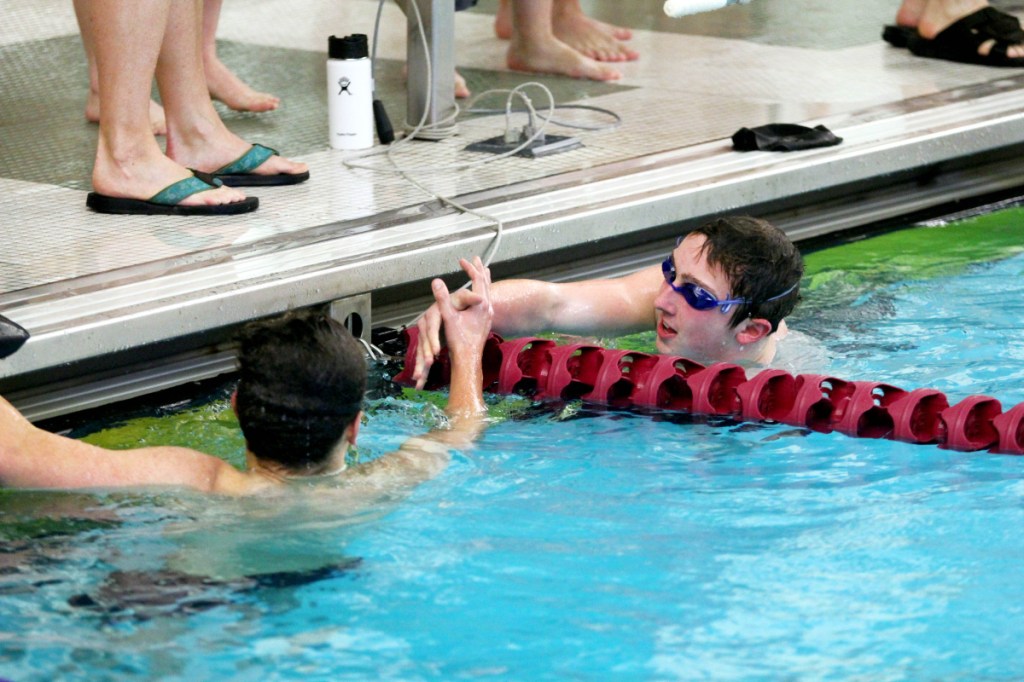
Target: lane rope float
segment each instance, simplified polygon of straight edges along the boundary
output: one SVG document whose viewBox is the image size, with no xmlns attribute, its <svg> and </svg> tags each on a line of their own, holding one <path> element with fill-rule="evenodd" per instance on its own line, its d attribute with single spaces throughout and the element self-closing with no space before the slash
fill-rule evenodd
<svg viewBox="0 0 1024 682">
<path fill-rule="evenodd" d="M 942 392 L 927 388 L 907 390 L 881 382 L 848 380 L 821 374 L 793 374 L 769 368 L 748 378 L 743 366 L 722 362 L 704 365 L 682 357 L 614 349 L 583 343 L 560 345 L 549 339 L 526 337 L 506 341 L 493 332 L 486 343 L 483 360 L 484 390 L 495 394 L 520 395 L 536 400 L 575 400 L 617 408 L 644 407 L 745 420 L 775 422 L 826 433 L 837 431 L 851 437 L 889 439 L 961 451 L 989 450 L 994 453 L 1024 455 L 1024 401 L 1004 412 L 998 399 L 974 394 L 952 405 Z M 400 385 L 413 387 L 412 375 L 419 329 L 409 328 L 401 332 L 407 344 L 404 369 L 391 380 Z M 450 380 L 450 362 L 445 348 L 432 365 L 424 389 L 435 390 L 447 386 Z"/>
</svg>

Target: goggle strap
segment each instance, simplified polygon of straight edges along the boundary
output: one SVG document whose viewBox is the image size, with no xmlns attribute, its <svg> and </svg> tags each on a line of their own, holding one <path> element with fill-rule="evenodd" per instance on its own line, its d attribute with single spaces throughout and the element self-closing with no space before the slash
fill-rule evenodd
<svg viewBox="0 0 1024 682">
<path fill-rule="evenodd" d="M 793 292 L 798 285 L 799 284 L 799 280 L 783 292 L 777 295 L 770 298 L 764 300 L 762 303 L 765 303 L 777 300 L 782 298 Z"/>
</svg>

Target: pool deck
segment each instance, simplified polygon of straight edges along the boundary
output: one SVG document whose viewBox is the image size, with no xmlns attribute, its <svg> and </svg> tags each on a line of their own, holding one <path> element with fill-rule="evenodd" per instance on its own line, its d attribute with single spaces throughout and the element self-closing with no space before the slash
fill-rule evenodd
<svg viewBox="0 0 1024 682">
<path fill-rule="evenodd" d="M 872 0 L 825 15 L 820 3 L 798 0 L 764 0 L 678 21 L 637 11 L 626 17 L 609 2 L 586 5 L 596 17 L 632 26 L 640 60 L 618 64 L 624 78 L 609 86 L 510 72 L 487 5 L 456 16 L 455 60 L 475 91 L 538 80 L 571 99 L 556 102 L 602 109 L 558 109 L 554 119 L 587 129 L 550 124 L 549 133 L 579 137 L 582 148 L 538 158 L 496 157 L 463 150 L 467 144 L 504 133 L 504 115 L 461 115 L 456 134 L 437 141 L 412 140 L 369 158 L 328 148 L 324 92 L 282 93 L 283 107 L 269 115 L 233 115 L 261 140 L 310 165 L 311 180 L 299 186 L 249 190 L 261 199 L 258 212 L 241 216 L 190 218 L 98 215 L 85 209 L 89 173 L 76 170 L 48 183 L 48 171 L 69 159 L 91 160 L 96 128 L 82 119 L 82 90 L 27 87 L 36 67 L 63 67 L 85 80 L 82 52 L 53 51 L 78 39 L 71 2 L 0 0 L 7 21 L 0 29 L 0 92 L 0 124 L 0 210 L 5 217 L 0 262 L 0 312 L 33 334 L 17 353 L 0 361 L 0 391 L 35 420 L 102 404 L 231 370 L 230 332 L 249 319 L 334 302 L 341 318 L 352 312 L 395 327 L 422 307 L 426 279 L 455 273 L 458 256 L 488 254 L 499 277 L 521 272 L 568 278 L 627 272 L 669 249 L 674 235 L 713 215 L 748 212 L 769 217 L 799 241 L 1024 185 L 1024 166 L 1017 161 L 1024 137 L 1024 71 L 922 60 L 879 39 L 897 3 Z M 328 34 L 372 33 L 376 1 L 304 2 L 301 13 L 285 0 L 225 2 L 219 37 L 240 49 L 275 50 L 300 64 L 323 64 Z M 838 146 L 792 153 L 736 152 L 730 138 L 737 129 L 778 122 L 825 126 L 844 139 Z M 405 56 L 406 20 L 392 3 L 386 3 L 378 57 L 398 64 Z M 262 64 L 234 67 L 258 87 Z M 539 111 L 546 106 L 545 96 L 537 89 L 527 91 Z M 474 210 L 465 214 L 439 196 Z M 53 137 L 34 132 L 43 124 Z"/>
</svg>

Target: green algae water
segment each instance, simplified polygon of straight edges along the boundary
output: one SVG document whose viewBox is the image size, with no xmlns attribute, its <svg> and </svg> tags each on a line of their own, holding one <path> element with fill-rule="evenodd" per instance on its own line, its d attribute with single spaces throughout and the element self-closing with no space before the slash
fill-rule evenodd
<svg viewBox="0 0 1024 682">
<path fill-rule="evenodd" d="M 457 680 L 1019 679 L 1024 676 L 1024 588 L 1018 567 L 1024 556 L 1024 458 L 818 433 L 783 425 L 600 409 L 578 404 L 543 407 L 515 398 L 488 396 L 495 420 L 476 447 L 456 455 L 447 470 L 400 501 L 352 514 L 310 501 L 273 509 L 264 501 L 216 499 L 173 491 L 98 494 L 0 491 L 0 677 L 17 680 L 167 679 L 281 680 L 304 679 Z M 1024 400 L 1024 230 L 1020 208 L 884 234 L 808 254 L 802 304 L 790 323 L 826 347 L 832 376 L 943 390 L 952 402 L 977 393 L 996 396 L 1006 409 Z M 230 383 L 208 397 L 131 419 L 83 427 L 76 434 L 109 448 L 171 443 L 204 449 L 239 465 L 244 447 L 227 403 Z M 409 392 L 368 401 L 358 458 L 374 458 L 438 423 L 440 396 Z M 650 350 L 653 334 L 618 341 Z"/>
</svg>

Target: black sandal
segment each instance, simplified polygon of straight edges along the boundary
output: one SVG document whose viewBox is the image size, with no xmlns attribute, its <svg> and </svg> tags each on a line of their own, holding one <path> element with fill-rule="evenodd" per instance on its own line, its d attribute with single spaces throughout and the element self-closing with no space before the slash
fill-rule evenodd
<svg viewBox="0 0 1024 682">
<path fill-rule="evenodd" d="M 1009 57 L 1006 50 L 1015 45 L 1024 45 L 1024 31 L 1016 18 L 990 7 L 986 7 L 958 20 L 942 31 L 933 39 L 925 39 L 912 29 L 908 29 L 906 46 L 914 54 L 921 57 L 946 60 L 962 63 L 1004 67 L 1024 67 L 1024 57 Z M 995 41 L 988 54 L 984 56 L 978 52 L 979 47 L 989 41 Z M 894 31 L 889 31 L 887 41 L 893 44 L 900 39 Z M 883 31 L 883 38 L 888 34 Z"/>
<path fill-rule="evenodd" d="M 898 48 L 906 48 L 912 36 L 917 34 L 916 28 L 896 25 L 885 25 L 883 31 L 882 38 L 891 45 Z"/>
</svg>

